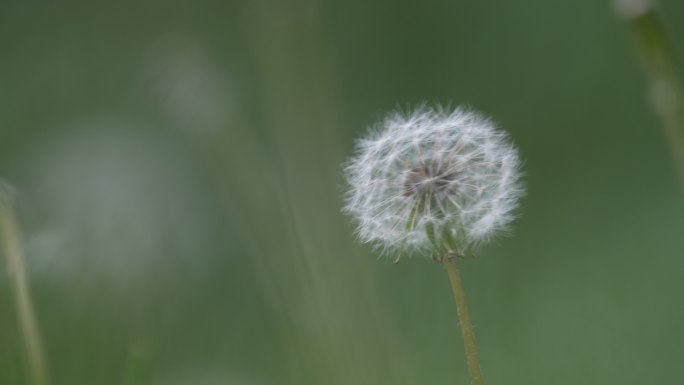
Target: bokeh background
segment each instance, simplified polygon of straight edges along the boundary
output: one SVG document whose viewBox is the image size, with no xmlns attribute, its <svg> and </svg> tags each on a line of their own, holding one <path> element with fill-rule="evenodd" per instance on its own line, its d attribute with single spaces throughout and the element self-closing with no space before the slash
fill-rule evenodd
<svg viewBox="0 0 684 385">
<path fill-rule="evenodd" d="M 0 6 L 0 174 L 16 186 L 31 286 L 54 385 L 93 385 L 468 384 L 456 313 L 444 267 L 417 257 L 393 265 L 353 239 L 353 224 L 340 213 L 344 182 L 340 164 L 351 155 L 354 140 L 389 110 L 422 102 L 470 105 L 490 115 L 511 133 L 524 159 L 528 192 L 512 234 L 486 247 L 478 258 L 462 261 L 462 274 L 476 328 L 485 381 L 489 384 L 684 384 L 681 362 L 684 357 L 684 191 L 679 187 L 660 125 L 649 107 L 644 80 L 628 30 L 607 1 L 491 0 L 367 1 L 245 1 L 49 2 L 4 0 Z M 0 385 L 29 385 L 25 355 L 4 262 L 0 268 Z M 684 2 L 661 1 L 661 10 L 679 53 L 684 49 Z"/>
</svg>

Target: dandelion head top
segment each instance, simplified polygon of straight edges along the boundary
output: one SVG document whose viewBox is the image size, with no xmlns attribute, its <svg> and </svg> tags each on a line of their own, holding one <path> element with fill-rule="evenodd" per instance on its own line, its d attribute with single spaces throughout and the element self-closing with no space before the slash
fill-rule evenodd
<svg viewBox="0 0 684 385">
<path fill-rule="evenodd" d="M 483 243 L 505 229 L 511 220 L 519 198 L 523 193 L 520 183 L 520 163 L 517 151 L 504 131 L 497 130 L 491 120 L 476 112 L 461 107 L 453 109 L 421 107 L 409 112 L 393 112 L 371 130 L 368 136 L 358 141 L 355 155 L 345 167 L 348 184 L 345 211 L 357 221 L 357 235 L 364 242 L 372 243 L 387 254 L 399 258 L 403 253 L 428 255 L 438 260 L 472 253 Z"/>
</svg>

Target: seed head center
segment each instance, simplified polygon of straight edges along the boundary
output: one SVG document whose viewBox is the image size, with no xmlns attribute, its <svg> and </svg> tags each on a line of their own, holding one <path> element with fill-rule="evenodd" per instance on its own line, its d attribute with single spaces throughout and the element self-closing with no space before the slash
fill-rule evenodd
<svg viewBox="0 0 684 385">
<path fill-rule="evenodd" d="M 453 188 L 453 183 L 456 178 L 456 174 L 442 172 L 440 167 L 432 171 L 425 166 L 418 166 L 410 169 L 406 174 L 403 181 L 404 193 L 405 196 L 421 199 L 428 195 L 448 190 Z"/>
</svg>

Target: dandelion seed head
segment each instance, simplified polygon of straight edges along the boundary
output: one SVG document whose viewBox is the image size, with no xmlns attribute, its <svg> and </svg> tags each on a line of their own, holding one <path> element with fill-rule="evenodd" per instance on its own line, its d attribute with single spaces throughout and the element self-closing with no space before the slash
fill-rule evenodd
<svg viewBox="0 0 684 385">
<path fill-rule="evenodd" d="M 463 108 L 448 109 L 440 107 L 434 108 L 423 106 L 407 112 L 393 112 L 371 129 L 368 135 L 357 142 L 355 156 L 346 164 L 345 171 L 349 187 L 346 197 L 345 211 L 357 221 L 357 235 L 361 241 L 373 244 L 387 254 L 402 253 L 433 255 L 437 252 L 461 255 L 474 252 L 479 246 L 507 228 L 514 216 L 518 200 L 523 193 L 520 181 L 520 163 L 518 155 L 505 132 L 496 129 L 492 121 L 477 112 Z"/>
<path fill-rule="evenodd" d="M 614 9 L 618 16 L 622 17 L 626 19 L 634 19 L 639 17 L 647 13 L 653 9 L 655 5 L 655 0 L 613 0 L 613 5 Z"/>
</svg>

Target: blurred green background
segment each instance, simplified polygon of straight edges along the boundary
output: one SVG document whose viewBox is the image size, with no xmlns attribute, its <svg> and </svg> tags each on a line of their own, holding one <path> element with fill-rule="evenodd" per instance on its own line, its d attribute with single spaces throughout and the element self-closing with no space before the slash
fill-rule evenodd
<svg viewBox="0 0 684 385">
<path fill-rule="evenodd" d="M 647 104 L 646 89 L 626 25 L 615 17 L 609 1 L 388 1 L 201 1 L 91 2 L 2 1 L 0 12 L 0 175 L 15 184 L 36 311 L 45 343 L 52 384 L 266 385 L 271 384 L 468 384 L 456 313 L 444 267 L 416 257 L 393 265 L 353 239 L 353 224 L 340 213 L 344 182 L 340 164 L 351 155 L 354 139 L 390 110 L 426 101 L 470 105 L 490 115 L 511 133 L 525 161 L 527 193 L 512 235 L 495 241 L 477 258 L 462 261 L 462 274 L 476 328 L 484 376 L 487 384 L 684 384 L 681 362 L 684 357 L 684 193 L 677 182 L 661 127 Z M 30 384 L 4 260 L 0 267 L 0 385 Z M 684 2 L 661 1 L 661 9 L 679 52 L 684 48 Z"/>
</svg>

